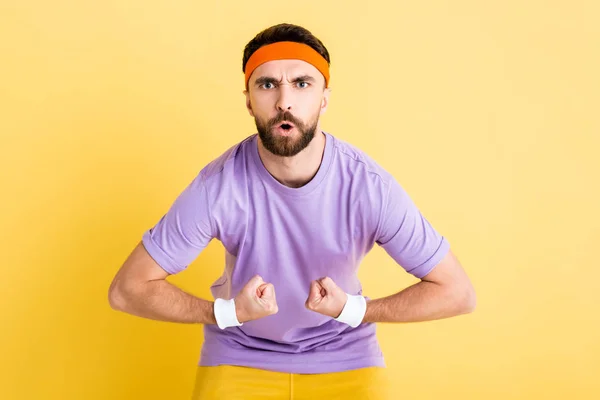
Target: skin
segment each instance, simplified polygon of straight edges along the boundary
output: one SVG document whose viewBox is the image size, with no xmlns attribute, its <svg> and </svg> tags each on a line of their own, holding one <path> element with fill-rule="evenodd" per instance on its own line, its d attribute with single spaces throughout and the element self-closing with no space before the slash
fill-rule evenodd
<svg viewBox="0 0 600 400">
<path fill-rule="evenodd" d="M 293 156 L 287 157 L 272 153 L 263 143 L 263 134 L 259 135 L 259 154 L 264 165 L 274 178 L 284 185 L 291 187 L 299 187 L 309 182 L 319 169 L 325 145 L 325 136 L 321 130 L 319 117 L 326 111 L 331 89 L 324 89 L 324 78 L 314 66 L 301 60 L 275 60 L 260 65 L 251 75 L 248 85 L 249 90 L 243 92 L 246 98 L 246 106 L 250 116 L 254 117 L 258 128 L 265 125 L 269 128 L 268 136 L 274 136 L 275 141 L 299 143 L 303 134 L 299 128 L 291 132 L 291 137 L 283 137 L 273 132 L 269 121 L 277 122 L 285 115 L 290 115 L 305 126 L 315 125 L 314 139 L 303 149 Z M 300 77 L 306 79 L 299 81 L 295 79 Z"/>
<path fill-rule="evenodd" d="M 254 118 L 259 132 L 258 149 L 262 162 L 271 175 L 283 185 L 296 188 L 304 185 L 312 179 L 319 169 L 325 146 L 325 138 L 320 126 L 320 116 L 326 111 L 331 90 L 324 85 L 324 78 L 315 67 L 301 60 L 275 60 L 263 64 L 254 71 L 244 92 L 248 113 Z M 109 288 L 109 302 L 112 308 L 137 316 L 170 322 L 216 324 L 212 302 L 186 293 L 166 280 L 168 274 L 150 256 L 140 241 L 118 271 Z M 392 295 L 368 301 L 363 322 L 415 322 L 446 318 L 472 312 L 476 303 L 475 291 L 460 262 L 451 250 L 432 271 L 418 282 Z M 240 322 L 258 319 L 278 312 L 275 288 L 256 274 L 235 297 L 236 314 Z M 309 294 L 304 305 L 310 310 L 334 318 L 339 317 L 348 297 L 328 276 L 310 282 Z M 283 136 L 276 128 L 284 119 L 294 123 L 295 128 Z"/>
</svg>

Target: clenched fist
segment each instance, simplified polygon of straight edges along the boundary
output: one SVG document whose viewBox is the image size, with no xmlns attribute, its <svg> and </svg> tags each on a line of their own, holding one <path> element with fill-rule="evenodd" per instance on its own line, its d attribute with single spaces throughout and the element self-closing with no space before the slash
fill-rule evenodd
<svg viewBox="0 0 600 400">
<path fill-rule="evenodd" d="M 274 286 L 270 283 L 266 283 L 258 274 L 250 279 L 244 287 L 234 299 L 237 318 L 240 323 L 257 319 L 274 314 L 278 313 L 278 307 L 276 301 Z"/>
<path fill-rule="evenodd" d="M 336 285 L 332 279 L 328 277 L 325 277 L 311 282 L 309 296 L 306 301 L 305 305 L 308 309 L 333 318 L 337 318 L 341 313 L 347 301 L 347 294 L 340 288 Z"/>
</svg>

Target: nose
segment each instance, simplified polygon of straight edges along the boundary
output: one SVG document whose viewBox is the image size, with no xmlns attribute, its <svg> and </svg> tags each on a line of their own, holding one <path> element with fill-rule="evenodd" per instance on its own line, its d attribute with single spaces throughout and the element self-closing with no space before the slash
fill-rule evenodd
<svg viewBox="0 0 600 400">
<path fill-rule="evenodd" d="M 293 96 L 291 92 L 293 91 L 285 85 L 280 85 L 279 92 L 279 96 L 277 100 L 276 105 L 278 111 L 283 112 L 288 111 L 292 109 L 292 100 Z"/>
</svg>

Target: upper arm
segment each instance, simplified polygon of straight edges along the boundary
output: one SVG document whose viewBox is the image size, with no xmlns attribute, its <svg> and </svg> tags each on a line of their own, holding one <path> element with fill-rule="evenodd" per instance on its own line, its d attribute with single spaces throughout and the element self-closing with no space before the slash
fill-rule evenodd
<svg viewBox="0 0 600 400">
<path fill-rule="evenodd" d="M 470 285 L 469 279 L 464 269 L 454 253 L 450 249 L 441 260 L 431 271 L 421 278 L 423 280 L 442 285 L 452 285 L 461 286 Z"/>
<path fill-rule="evenodd" d="M 169 275 L 150 255 L 145 248 L 141 240 L 136 246 L 117 272 L 111 283 L 109 290 L 109 301 L 113 306 L 121 302 L 123 292 L 128 291 L 133 291 L 141 285 L 154 280 L 164 280 Z"/>
<path fill-rule="evenodd" d="M 180 193 L 169 209 L 151 229 L 146 230 L 142 236 L 142 244 L 149 256 L 168 274 L 176 274 L 184 270 L 192 263 L 215 236 L 211 216 L 210 205 L 208 199 L 207 189 L 200 175 Z"/>
<path fill-rule="evenodd" d="M 424 281 L 434 283 L 446 288 L 451 292 L 455 293 L 457 298 L 461 299 L 472 310 L 475 306 L 475 292 L 469 277 L 456 256 L 450 249 L 439 263 L 427 274 L 421 278 Z"/>
<path fill-rule="evenodd" d="M 170 274 L 163 269 L 150 255 L 141 240 L 134 248 L 117 273 L 114 280 L 119 279 L 127 283 L 141 283 L 156 280 L 164 279 Z"/>
<path fill-rule="evenodd" d="M 427 274 L 448 254 L 450 247 L 448 240 L 438 232 L 422 213 L 402 186 L 395 179 L 390 178 L 384 200 L 376 236 L 376 242 L 402 267 L 409 273 L 420 279 Z"/>
<path fill-rule="evenodd" d="M 110 284 L 109 295 L 111 302 L 122 302 L 122 295 L 134 292 L 144 284 L 154 280 L 164 280 L 168 275 L 177 273 L 185 269 L 199 254 L 206 247 L 213 237 L 213 232 L 206 188 L 200 175 L 194 181 L 183 190 L 175 200 L 169 209 L 152 228 L 148 229 L 143 233 L 142 238 L 125 261 Z"/>
</svg>

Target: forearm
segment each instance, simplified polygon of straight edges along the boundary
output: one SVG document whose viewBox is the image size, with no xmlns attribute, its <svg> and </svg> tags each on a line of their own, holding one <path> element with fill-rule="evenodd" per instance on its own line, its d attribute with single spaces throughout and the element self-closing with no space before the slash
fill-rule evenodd
<svg viewBox="0 0 600 400">
<path fill-rule="evenodd" d="M 474 307 L 474 296 L 471 289 L 467 288 L 459 290 L 428 281 L 421 281 L 395 294 L 382 298 L 367 301 L 367 307 L 363 322 L 419 322 L 446 318 L 471 312 Z"/>
<path fill-rule="evenodd" d="M 187 293 L 165 280 L 155 280 L 139 285 L 135 288 L 115 288 L 115 292 L 111 296 L 111 306 L 117 310 L 141 317 L 162 321 L 184 323 L 216 324 L 213 307 L 215 302 L 202 299 Z"/>
</svg>

